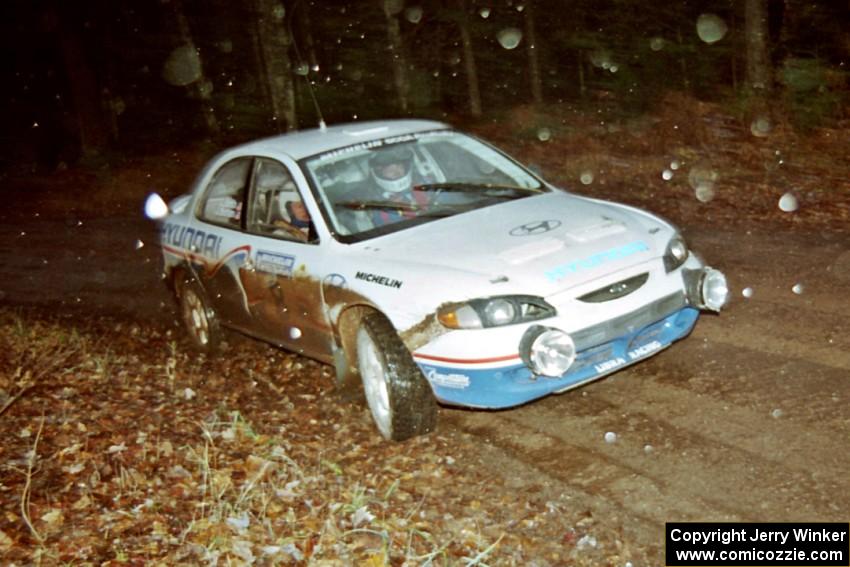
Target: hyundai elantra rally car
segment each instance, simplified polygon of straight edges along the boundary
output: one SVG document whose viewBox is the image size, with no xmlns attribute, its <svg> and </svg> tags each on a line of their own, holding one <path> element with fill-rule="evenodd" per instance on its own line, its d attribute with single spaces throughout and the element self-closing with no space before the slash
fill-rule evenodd
<svg viewBox="0 0 850 567">
<path fill-rule="evenodd" d="M 378 430 L 386 439 L 402 440 L 434 429 L 438 403 L 481 408 L 507 408 L 585 384 L 657 353 L 692 331 L 701 310 L 719 311 L 728 300 L 726 277 L 690 251 L 675 226 L 635 208 L 580 196 L 555 187 L 488 144 L 436 121 L 398 120 L 337 125 L 264 139 L 226 150 L 212 159 L 198 177 L 190 193 L 173 200 L 160 226 L 165 280 L 174 292 L 191 339 L 203 350 L 216 346 L 224 326 L 336 366 L 339 385 L 361 385 Z"/>
</svg>

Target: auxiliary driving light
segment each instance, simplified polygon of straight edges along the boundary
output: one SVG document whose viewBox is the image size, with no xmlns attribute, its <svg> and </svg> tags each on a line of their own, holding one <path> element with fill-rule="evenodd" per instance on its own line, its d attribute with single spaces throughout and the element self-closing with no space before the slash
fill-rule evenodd
<svg viewBox="0 0 850 567">
<path fill-rule="evenodd" d="M 533 326 L 525 334 L 520 344 L 520 352 L 524 362 L 528 365 L 535 374 L 551 377 L 561 377 L 573 363 L 576 357 L 576 351 L 573 339 L 566 333 L 560 330 L 541 326 Z"/>
<path fill-rule="evenodd" d="M 707 309 L 714 311 L 720 311 L 726 304 L 729 298 L 729 291 L 727 281 L 725 275 L 718 270 L 711 268 L 705 268 L 702 280 L 701 291 L 703 303 Z"/>
</svg>

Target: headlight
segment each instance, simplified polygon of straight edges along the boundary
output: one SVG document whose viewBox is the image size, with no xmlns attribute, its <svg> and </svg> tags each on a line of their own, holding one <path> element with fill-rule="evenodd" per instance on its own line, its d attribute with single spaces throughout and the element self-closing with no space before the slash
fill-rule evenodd
<svg viewBox="0 0 850 567">
<path fill-rule="evenodd" d="M 712 268 L 706 268 L 702 280 L 701 292 L 703 301 L 705 307 L 713 311 L 720 311 L 727 303 L 729 296 L 728 284 L 725 275 L 721 272 Z"/>
<path fill-rule="evenodd" d="M 453 329 L 476 329 L 496 327 L 538 320 L 554 316 L 556 312 L 553 307 L 540 298 L 531 296 L 500 296 L 498 297 L 477 299 L 462 303 L 448 304 L 438 309 L 437 315 L 438 319 L 443 326 Z"/>
<path fill-rule="evenodd" d="M 515 320 L 517 313 L 517 307 L 512 301 L 502 298 L 498 298 L 487 302 L 483 309 L 485 320 L 492 322 L 493 326 L 501 326 L 510 324 Z"/>
<path fill-rule="evenodd" d="M 683 238 L 679 234 L 675 234 L 671 239 L 667 246 L 663 259 L 666 272 L 670 272 L 681 266 L 687 259 L 689 254 L 687 246 Z"/>
<path fill-rule="evenodd" d="M 536 325 L 527 330 L 520 343 L 520 353 L 523 360 L 535 374 L 551 377 L 560 377 L 568 370 L 575 360 L 576 356 L 576 349 L 573 339 L 566 333 L 560 330 Z"/>
<path fill-rule="evenodd" d="M 683 276 L 688 303 L 700 309 L 706 309 L 714 311 L 719 311 L 725 306 L 729 299 L 729 292 L 728 285 L 725 275 L 720 271 L 710 267 L 683 271 Z"/>
</svg>

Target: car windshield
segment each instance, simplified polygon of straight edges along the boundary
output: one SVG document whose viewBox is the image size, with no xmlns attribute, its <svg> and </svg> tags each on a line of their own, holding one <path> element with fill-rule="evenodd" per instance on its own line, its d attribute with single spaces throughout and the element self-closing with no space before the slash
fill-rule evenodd
<svg viewBox="0 0 850 567">
<path fill-rule="evenodd" d="M 539 180 L 511 159 L 489 146 L 469 136 L 451 130 L 438 130 L 394 137 L 350 146 L 323 153 L 303 160 L 302 165 L 316 192 L 331 228 L 337 238 L 345 242 L 358 241 L 476 209 L 548 191 Z"/>
</svg>

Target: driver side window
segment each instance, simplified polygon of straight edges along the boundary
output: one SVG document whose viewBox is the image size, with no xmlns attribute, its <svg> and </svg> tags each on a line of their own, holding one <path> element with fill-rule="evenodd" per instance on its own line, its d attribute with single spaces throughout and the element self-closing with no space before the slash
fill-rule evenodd
<svg viewBox="0 0 850 567">
<path fill-rule="evenodd" d="M 258 158 L 254 175 L 253 189 L 250 197 L 247 228 L 251 232 L 267 236 L 303 242 L 313 241 L 315 237 L 310 216 L 288 169 L 279 162 L 265 158 Z"/>
</svg>

